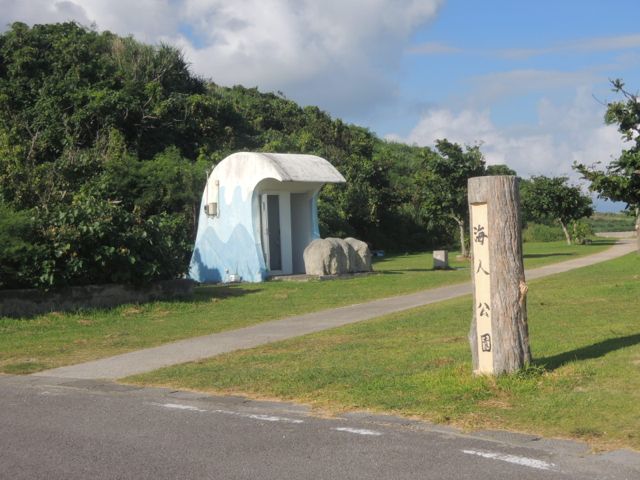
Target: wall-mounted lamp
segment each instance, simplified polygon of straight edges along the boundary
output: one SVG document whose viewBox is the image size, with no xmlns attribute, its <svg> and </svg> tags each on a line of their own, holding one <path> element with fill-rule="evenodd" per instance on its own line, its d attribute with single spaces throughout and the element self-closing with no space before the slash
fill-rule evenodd
<svg viewBox="0 0 640 480">
<path fill-rule="evenodd" d="M 204 211 L 207 216 L 212 217 L 218 217 L 219 215 L 218 203 L 219 191 L 219 180 L 214 180 L 212 188 L 210 186 L 209 176 L 210 174 L 208 170 L 207 172 L 206 197 L 206 201 L 204 207 Z M 211 188 L 213 191 L 209 192 Z"/>
</svg>

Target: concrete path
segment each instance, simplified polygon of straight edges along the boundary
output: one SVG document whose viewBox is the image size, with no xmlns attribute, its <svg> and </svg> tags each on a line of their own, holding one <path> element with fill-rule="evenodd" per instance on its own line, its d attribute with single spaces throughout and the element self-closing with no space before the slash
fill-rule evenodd
<svg viewBox="0 0 640 480">
<path fill-rule="evenodd" d="M 63 367 L 36 373 L 35 376 L 85 379 L 116 379 L 131 375 L 142 373 L 168 366 L 206 358 L 233 351 L 257 346 L 365 320 L 462 296 L 471 293 L 471 283 L 465 283 L 432 289 L 395 297 L 266 322 L 243 328 L 179 341 L 155 347 L 80 364 Z M 609 260 L 629 253 L 637 247 L 635 241 L 630 239 L 621 239 L 616 245 L 600 253 L 527 271 L 526 278 L 530 280 Z"/>
</svg>

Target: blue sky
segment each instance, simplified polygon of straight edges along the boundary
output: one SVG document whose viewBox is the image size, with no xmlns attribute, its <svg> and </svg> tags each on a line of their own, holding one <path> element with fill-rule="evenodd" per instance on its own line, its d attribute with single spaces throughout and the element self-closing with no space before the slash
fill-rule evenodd
<svg viewBox="0 0 640 480">
<path fill-rule="evenodd" d="M 615 127 L 603 125 L 604 103 L 616 99 L 607 80 L 622 77 L 633 92 L 640 90 L 640 5 L 637 1 L 554 0 L 521 1 L 491 0 L 237 0 L 87 0 L 0 0 L 0 29 L 17 19 L 28 24 L 72 20 L 152 43 L 165 42 L 181 48 L 195 72 L 223 85 L 241 84 L 267 91 L 278 91 L 303 104 L 317 105 L 335 116 L 365 126 L 385 138 L 426 146 L 443 137 L 465 144 L 480 144 L 488 163 L 506 163 L 522 175 L 566 175 L 578 180 L 570 165 L 576 160 L 584 163 L 607 162 L 616 157 L 623 146 Z"/>
<path fill-rule="evenodd" d="M 632 1 L 611 2 L 575 0 L 537 2 L 497 1 L 479 2 L 454 0 L 444 3 L 435 19 L 416 30 L 403 54 L 399 89 L 402 103 L 406 105 L 444 106 L 459 109 L 470 103 L 475 107 L 490 108 L 497 127 L 533 123 L 538 120 L 536 108 L 542 97 L 558 103 L 571 101 L 580 87 L 586 88 L 602 102 L 612 98 L 607 79 L 620 77 L 639 88 L 640 36 L 636 14 L 640 14 L 640 4 Z M 522 73 L 520 85 L 513 85 L 501 95 L 495 91 L 485 102 L 482 97 L 490 80 L 518 71 Z M 370 121 L 384 134 L 395 129 L 406 134 L 413 120 L 399 116 L 395 120 Z M 608 44 L 622 44 L 616 48 Z"/>
</svg>

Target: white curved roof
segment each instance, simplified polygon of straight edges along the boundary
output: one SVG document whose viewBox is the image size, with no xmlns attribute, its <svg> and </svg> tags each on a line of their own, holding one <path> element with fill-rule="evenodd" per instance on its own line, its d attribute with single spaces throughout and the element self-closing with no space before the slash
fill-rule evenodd
<svg viewBox="0 0 640 480">
<path fill-rule="evenodd" d="M 296 154 L 264 153 L 255 153 L 271 162 L 274 167 L 279 171 L 281 177 L 277 180 L 284 181 L 322 182 L 325 183 L 344 183 L 346 180 L 333 165 L 323 158 L 314 155 Z"/>
<path fill-rule="evenodd" d="M 312 155 L 271 153 L 240 152 L 230 155 L 217 164 L 210 176 L 208 185 L 213 188 L 215 184 L 210 182 L 219 181 L 219 186 L 225 190 L 225 198 L 228 204 L 231 201 L 235 187 L 240 187 L 243 198 L 247 198 L 260 182 L 266 179 L 274 179 L 281 182 L 306 182 L 320 185 L 324 183 L 345 183 L 346 181 L 337 169 L 326 160 L 320 157 Z"/>
<path fill-rule="evenodd" d="M 231 155 L 222 160 L 215 168 L 213 174 L 219 179 L 225 178 L 228 182 L 247 185 L 256 184 L 267 177 L 283 182 L 289 182 L 293 181 L 304 182 L 333 183 L 344 183 L 345 179 L 328 161 L 320 157 L 312 155 L 269 153 L 239 152 Z"/>
</svg>

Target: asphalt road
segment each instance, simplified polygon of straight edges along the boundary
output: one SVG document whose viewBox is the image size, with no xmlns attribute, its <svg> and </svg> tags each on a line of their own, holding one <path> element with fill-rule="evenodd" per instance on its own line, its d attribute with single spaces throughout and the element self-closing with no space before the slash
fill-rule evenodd
<svg viewBox="0 0 640 480">
<path fill-rule="evenodd" d="M 469 435 L 449 428 L 406 419 L 365 414 L 351 414 L 336 418 L 316 417 L 304 407 L 284 403 L 258 402 L 235 397 L 219 397 L 161 389 L 129 387 L 103 381 L 28 377 L 0 376 L 0 478 L 5 479 L 330 479 L 521 479 L 640 479 L 640 454 L 624 451 L 595 455 L 583 444 L 501 432 L 477 432 Z"/>
</svg>

